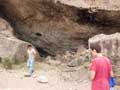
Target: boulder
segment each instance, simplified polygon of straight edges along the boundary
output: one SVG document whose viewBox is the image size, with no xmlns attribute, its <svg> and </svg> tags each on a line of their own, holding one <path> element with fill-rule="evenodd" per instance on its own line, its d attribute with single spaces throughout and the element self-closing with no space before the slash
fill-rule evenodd
<svg viewBox="0 0 120 90">
<path fill-rule="evenodd" d="M 11 60 L 15 60 L 13 61 L 18 60 L 23 61 L 27 59 L 27 51 L 26 53 L 27 49 L 27 45 L 31 44 L 30 43 L 20 40 L 15 37 L 13 32 L 14 32 L 12 28 L 4 19 L 0 18 L 0 57 L 3 61 L 5 57 L 6 58 L 9 58 Z M 37 58 L 39 58 L 39 54 L 37 52 Z"/>
<path fill-rule="evenodd" d="M 110 57 L 116 57 L 120 58 L 120 33 L 114 33 L 116 34 L 107 35 L 103 34 L 97 35 L 89 39 L 89 45 L 92 43 L 100 45 L 102 50 L 102 54 L 103 52 L 105 56 L 106 55 Z"/>
<path fill-rule="evenodd" d="M 78 51 L 73 55 L 73 59 L 72 57 L 70 63 L 69 61 L 67 65 L 70 67 L 75 67 L 83 65 L 87 62 L 89 62 L 90 57 L 89 54 L 88 50 L 82 50 L 82 51 L 78 49 Z M 71 54 L 71 56 L 72 56 L 72 55 Z"/>
</svg>

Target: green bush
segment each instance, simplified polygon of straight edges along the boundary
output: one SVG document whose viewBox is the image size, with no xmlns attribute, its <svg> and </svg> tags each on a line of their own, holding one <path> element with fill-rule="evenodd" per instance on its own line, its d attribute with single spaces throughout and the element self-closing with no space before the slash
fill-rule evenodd
<svg viewBox="0 0 120 90">
<path fill-rule="evenodd" d="M 22 62 L 20 60 L 16 59 L 15 58 L 14 64 L 16 65 L 20 65 Z"/>
<path fill-rule="evenodd" d="M 12 64 L 13 66 L 12 60 L 9 58 L 4 58 L 2 64 L 3 62 L 3 67 L 6 69 L 12 69 Z"/>
</svg>

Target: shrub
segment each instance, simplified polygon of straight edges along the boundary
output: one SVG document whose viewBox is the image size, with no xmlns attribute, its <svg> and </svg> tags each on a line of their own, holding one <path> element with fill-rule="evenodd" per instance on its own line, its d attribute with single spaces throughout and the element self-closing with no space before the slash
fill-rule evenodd
<svg viewBox="0 0 120 90">
<path fill-rule="evenodd" d="M 20 65 L 22 62 L 20 60 L 16 59 L 15 58 L 14 64 L 16 65 Z"/>
<path fill-rule="evenodd" d="M 12 69 L 12 64 L 13 66 L 12 60 L 9 58 L 4 58 L 2 64 L 3 62 L 3 67 L 6 69 Z"/>
</svg>

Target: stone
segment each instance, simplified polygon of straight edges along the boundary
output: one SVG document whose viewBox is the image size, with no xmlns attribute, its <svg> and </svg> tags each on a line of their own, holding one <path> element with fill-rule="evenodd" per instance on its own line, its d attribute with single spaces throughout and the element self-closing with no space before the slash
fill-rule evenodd
<svg viewBox="0 0 120 90">
<path fill-rule="evenodd" d="M 49 58 L 49 60 L 47 56 L 46 61 L 46 63 L 53 66 L 58 66 L 62 63 L 61 62 L 60 60 L 56 60 Z"/>
<path fill-rule="evenodd" d="M 16 60 L 23 61 L 27 60 L 27 51 L 26 53 L 27 49 L 27 45 L 31 44 L 30 43 L 20 40 L 15 37 L 13 32 L 14 32 L 12 28 L 9 24 L 10 23 L 6 23 L 8 22 L 4 20 L 5 19 L 0 18 L 0 52 L 1 50 L 0 55 L 0 57 L 3 61 L 6 57 L 7 58 L 14 61 Z M 37 58 L 41 59 L 40 58 L 40 57 L 37 51 Z"/>
<path fill-rule="evenodd" d="M 119 44 L 120 40 L 120 33 L 114 33 L 116 34 L 106 35 L 103 34 L 97 35 L 89 39 L 89 45 L 92 44 L 92 43 L 98 45 L 96 44 L 100 45 L 100 46 L 102 50 L 102 54 L 103 52 L 105 56 L 106 55 L 110 57 L 115 57 L 120 58 L 120 44 L 119 46 L 120 42 Z"/>
<path fill-rule="evenodd" d="M 42 75 L 41 74 L 37 80 L 39 83 L 48 83 L 48 80 L 46 76 Z"/>
<path fill-rule="evenodd" d="M 88 50 L 83 50 L 85 51 L 79 52 L 82 50 L 77 49 L 79 50 L 75 53 L 74 58 L 72 58 L 70 62 L 69 61 L 67 65 L 70 67 L 77 67 L 82 65 L 85 64 L 85 63 L 91 61 L 89 60 L 90 58 L 90 52 L 89 54 Z"/>
<path fill-rule="evenodd" d="M 6 37 L 1 37 L 0 35 L 0 44 L 1 42 L 0 46 L 0 50 L 3 52 L 0 52 L 0 56 L 2 59 L 7 58 L 14 59 L 12 60 L 26 61 L 27 59 L 27 51 L 26 53 L 27 49 L 27 45 L 31 44 L 26 42 L 25 42 L 21 40 L 17 40 L 19 39 L 8 37 L 10 38 Z M 37 54 L 37 60 L 39 56 L 40 57 L 37 51 L 38 56 Z"/>
</svg>

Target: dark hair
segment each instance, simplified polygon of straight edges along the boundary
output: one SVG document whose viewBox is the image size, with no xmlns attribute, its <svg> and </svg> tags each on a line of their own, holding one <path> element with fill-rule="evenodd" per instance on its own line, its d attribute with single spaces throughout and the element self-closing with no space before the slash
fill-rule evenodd
<svg viewBox="0 0 120 90">
<path fill-rule="evenodd" d="M 28 48 L 33 46 L 31 45 L 27 45 Z"/>
<path fill-rule="evenodd" d="M 101 52 L 101 48 L 99 44 L 97 43 L 92 44 L 94 43 L 90 43 L 90 49 L 92 50 L 96 50 L 97 53 L 100 53 Z"/>
</svg>

